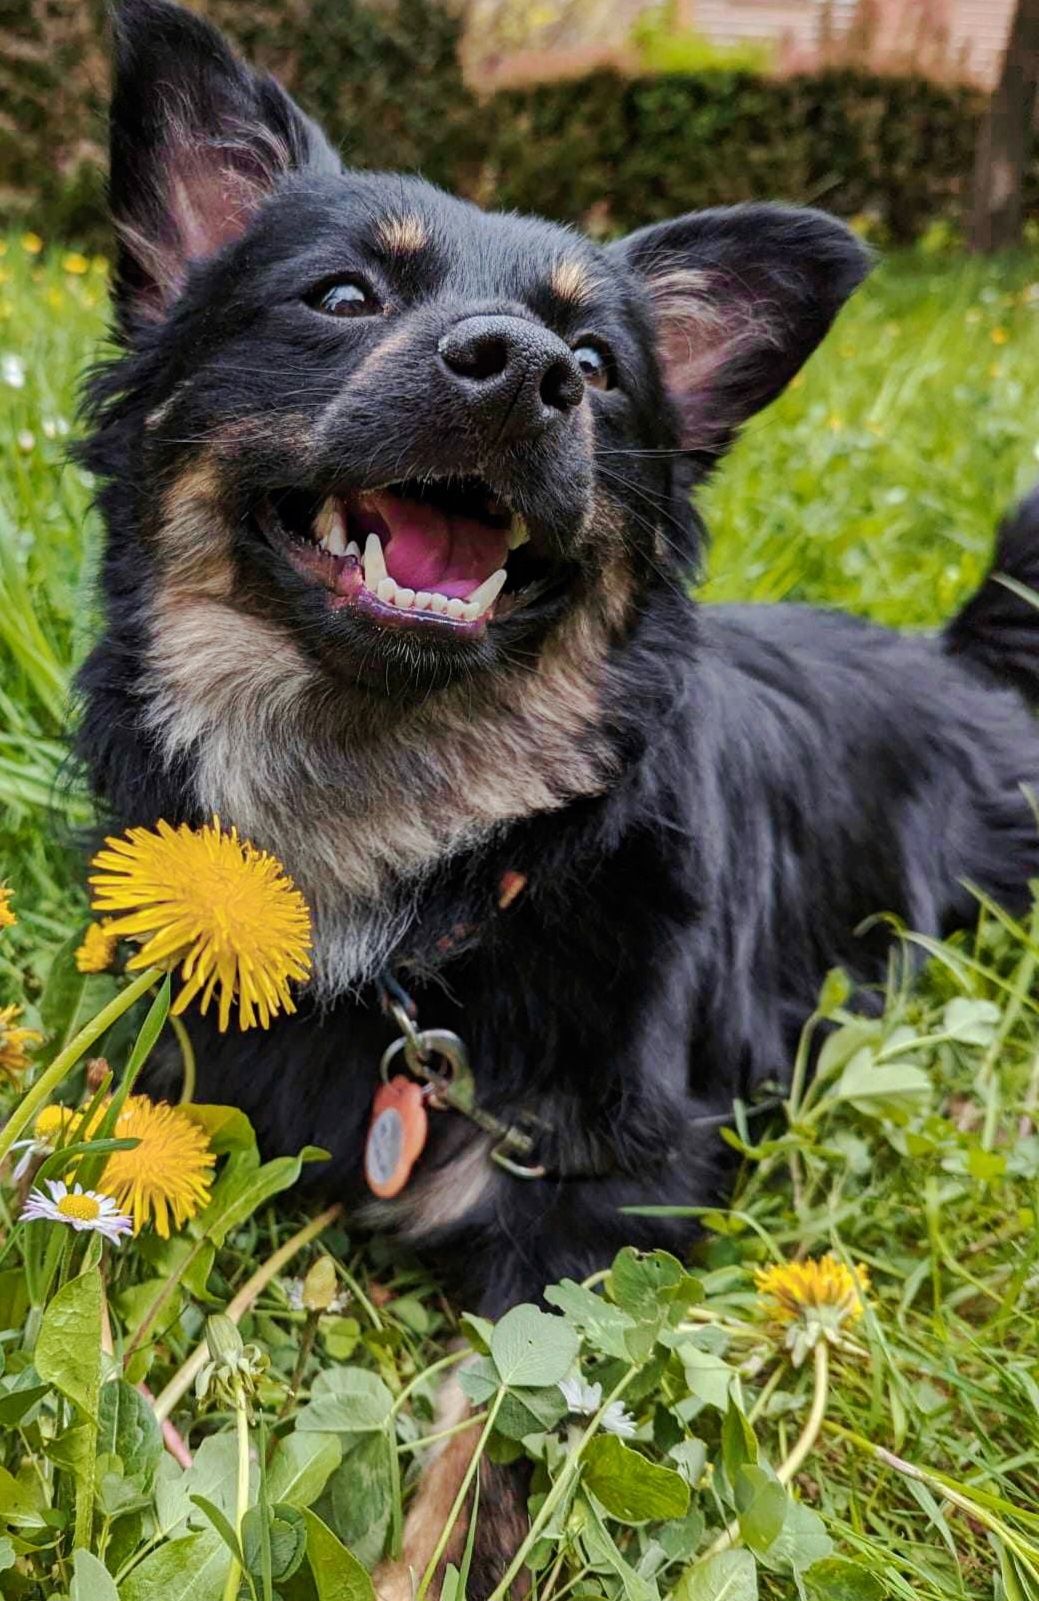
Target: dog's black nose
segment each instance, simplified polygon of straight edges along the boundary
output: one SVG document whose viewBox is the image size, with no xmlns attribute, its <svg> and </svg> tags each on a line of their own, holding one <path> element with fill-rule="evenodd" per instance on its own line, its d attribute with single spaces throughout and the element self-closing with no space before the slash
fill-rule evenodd
<svg viewBox="0 0 1039 1601">
<path fill-rule="evenodd" d="M 471 411 L 489 424 L 500 426 L 499 438 L 539 432 L 578 405 L 584 394 L 584 378 L 570 348 L 550 330 L 523 318 L 506 315 L 474 315 L 460 320 L 441 338 L 438 348 L 441 359 L 463 394 Z"/>
</svg>

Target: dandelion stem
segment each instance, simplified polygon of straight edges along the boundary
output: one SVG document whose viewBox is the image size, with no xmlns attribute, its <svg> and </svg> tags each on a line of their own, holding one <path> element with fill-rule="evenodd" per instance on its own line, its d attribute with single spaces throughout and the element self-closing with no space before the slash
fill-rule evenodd
<svg viewBox="0 0 1039 1601">
<path fill-rule="evenodd" d="M 822 1426 L 828 1401 L 829 1383 L 829 1344 L 825 1338 L 820 1338 L 816 1344 L 814 1354 L 814 1369 L 815 1385 L 811 1409 L 800 1436 L 787 1456 L 777 1470 L 777 1479 L 785 1486 L 790 1483 L 815 1445 Z"/>
<path fill-rule="evenodd" d="M 227 1306 L 226 1315 L 236 1326 L 263 1290 L 295 1254 L 319 1235 L 342 1214 L 342 1206 L 336 1203 L 321 1212 L 280 1246 L 244 1284 Z M 208 1356 L 208 1344 L 203 1340 L 174 1374 L 154 1402 L 153 1412 L 160 1423 L 166 1419 L 189 1389 Z"/>
<path fill-rule="evenodd" d="M 811 1409 L 797 1441 L 776 1471 L 776 1478 L 784 1487 L 788 1486 L 815 1445 L 824 1421 L 829 1391 L 829 1344 L 824 1338 L 820 1338 L 814 1348 L 814 1388 Z M 740 1537 L 740 1526 L 738 1518 L 725 1527 L 707 1550 L 697 1557 L 690 1571 L 734 1545 Z"/>
<path fill-rule="evenodd" d="M 242 1545 L 244 1519 L 248 1509 L 249 1487 L 249 1442 L 248 1413 L 245 1405 L 240 1403 L 236 1410 L 238 1450 L 236 1509 L 236 1531 L 240 1550 Z M 239 1590 L 241 1569 L 237 1558 L 232 1556 L 224 1591 L 223 1601 L 235 1601 Z"/>
<path fill-rule="evenodd" d="M 187 1029 L 179 1017 L 169 1014 L 168 1020 L 178 1041 L 182 1057 L 183 1071 L 182 1087 L 179 1101 L 180 1105 L 190 1104 L 194 1099 L 197 1078 L 196 1057 Z"/>
<path fill-rule="evenodd" d="M 16 1107 L 0 1133 L 0 1163 L 14 1144 L 84 1054 L 150 987 L 165 976 L 161 968 L 151 967 L 140 974 L 74 1036 L 43 1072 Z"/>
</svg>

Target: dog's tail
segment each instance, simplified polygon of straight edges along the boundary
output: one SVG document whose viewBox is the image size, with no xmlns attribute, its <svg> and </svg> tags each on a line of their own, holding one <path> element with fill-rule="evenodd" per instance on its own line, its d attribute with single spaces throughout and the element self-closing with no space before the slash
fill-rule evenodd
<svg viewBox="0 0 1039 1601">
<path fill-rule="evenodd" d="M 1030 703 L 1039 706 L 1039 485 L 1003 521 L 998 533 L 993 566 L 979 589 L 944 631 L 946 650 L 981 667 L 998 680 L 1019 690 Z"/>
</svg>

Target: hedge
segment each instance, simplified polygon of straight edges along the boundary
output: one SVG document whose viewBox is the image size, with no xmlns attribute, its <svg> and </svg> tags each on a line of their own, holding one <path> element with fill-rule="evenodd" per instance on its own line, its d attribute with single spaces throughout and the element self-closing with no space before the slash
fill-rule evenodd
<svg viewBox="0 0 1039 1601">
<path fill-rule="evenodd" d="M 879 238 L 909 242 L 936 221 L 959 227 L 969 182 L 981 99 L 969 88 L 839 69 L 773 80 L 746 70 L 624 79 L 612 72 L 506 91 L 481 99 L 464 83 L 458 62 L 461 13 L 435 0 L 209 0 L 199 7 L 227 27 L 248 54 L 279 74 L 356 166 L 410 168 L 474 198 L 614 231 L 705 204 L 772 197 L 820 204 L 846 216 L 865 216 Z M 96 241 L 102 228 L 104 62 L 102 0 L 0 0 L 0 221 L 25 220 L 40 232 Z M 1029 209 L 1039 207 L 1039 173 L 1033 171 Z"/>
</svg>

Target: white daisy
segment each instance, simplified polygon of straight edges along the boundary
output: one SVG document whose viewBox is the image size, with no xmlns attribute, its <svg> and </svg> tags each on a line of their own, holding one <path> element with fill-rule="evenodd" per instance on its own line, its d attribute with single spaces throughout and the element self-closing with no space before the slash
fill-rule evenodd
<svg viewBox="0 0 1039 1601">
<path fill-rule="evenodd" d="M 600 1383 L 586 1384 L 579 1375 L 560 1381 L 558 1386 L 567 1404 L 569 1412 L 574 1415 L 589 1416 L 595 1413 L 601 1404 L 602 1396 L 602 1387 Z"/>
<path fill-rule="evenodd" d="M 50 1198 L 37 1188 L 31 1191 L 20 1214 L 21 1221 L 42 1219 L 63 1223 L 78 1231 L 98 1232 L 115 1245 L 122 1235 L 132 1233 L 133 1225 L 131 1218 L 121 1213 L 112 1197 L 93 1191 L 85 1191 L 78 1183 L 70 1190 L 61 1180 L 47 1180 Z"/>
<path fill-rule="evenodd" d="M 571 1415 L 589 1417 L 597 1412 L 602 1402 L 602 1387 L 600 1383 L 588 1384 L 577 1375 L 562 1381 L 558 1385 Z M 623 1438 L 631 1438 L 637 1431 L 637 1425 L 634 1419 L 624 1408 L 618 1400 L 607 1405 L 601 1420 L 601 1425 L 604 1430 Z"/>
<path fill-rule="evenodd" d="M 20 389 L 24 387 L 25 381 L 25 365 L 20 357 L 12 353 L 5 353 L 0 359 L 0 376 L 5 384 L 14 389 Z"/>
<path fill-rule="evenodd" d="M 632 1415 L 628 1413 L 619 1401 L 615 1401 L 606 1408 L 601 1421 L 603 1429 L 622 1438 L 631 1438 L 637 1433 L 637 1424 Z"/>
</svg>

